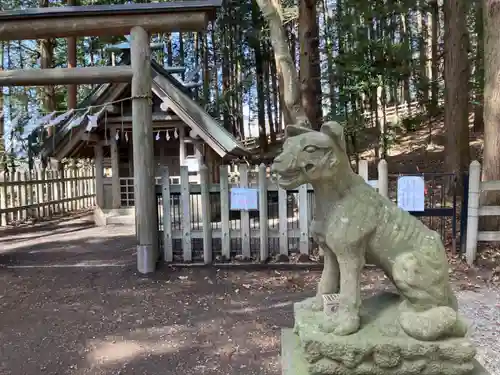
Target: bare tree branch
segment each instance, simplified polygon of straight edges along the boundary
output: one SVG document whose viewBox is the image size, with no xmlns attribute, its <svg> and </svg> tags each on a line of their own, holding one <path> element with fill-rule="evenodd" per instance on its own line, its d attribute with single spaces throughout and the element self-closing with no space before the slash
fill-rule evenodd
<svg viewBox="0 0 500 375">
<path fill-rule="evenodd" d="M 288 46 L 287 37 L 282 21 L 280 7 L 278 0 L 256 0 L 262 12 L 264 17 L 269 22 L 271 43 L 274 51 L 277 69 L 283 75 L 283 86 L 282 88 L 284 95 L 285 108 L 283 108 L 285 119 L 290 119 L 293 124 L 307 127 L 311 127 L 305 113 L 301 100 L 301 95 L 297 72 Z"/>
</svg>

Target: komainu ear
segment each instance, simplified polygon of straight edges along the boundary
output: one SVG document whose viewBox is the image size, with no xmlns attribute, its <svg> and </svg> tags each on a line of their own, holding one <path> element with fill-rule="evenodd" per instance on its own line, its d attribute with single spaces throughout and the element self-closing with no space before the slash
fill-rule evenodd
<svg viewBox="0 0 500 375">
<path fill-rule="evenodd" d="M 339 147 L 340 146 L 345 152 L 346 148 L 344 133 L 344 128 L 338 123 L 334 121 L 328 121 L 330 122 L 325 122 L 321 127 L 320 131 L 328 136 L 338 143 Z"/>
<path fill-rule="evenodd" d="M 312 131 L 312 129 L 301 126 L 293 125 L 287 125 L 285 128 L 285 138 L 296 136 L 304 133 Z"/>
</svg>

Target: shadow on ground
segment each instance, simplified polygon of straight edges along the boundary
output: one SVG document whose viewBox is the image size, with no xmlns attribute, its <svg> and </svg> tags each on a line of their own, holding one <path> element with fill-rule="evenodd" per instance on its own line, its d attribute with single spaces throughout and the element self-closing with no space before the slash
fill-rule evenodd
<svg viewBox="0 0 500 375">
<path fill-rule="evenodd" d="M 264 270 L 256 271 L 209 268 L 174 268 L 166 265 L 151 277 L 145 278 L 136 273 L 133 227 L 96 228 L 72 221 L 47 230 L 26 231 L 17 235 L 0 233 L 0 374 L 29 375 L 49 374 L 94 375 L 154 375 L 158 374 L 281 375 L 280 350 L 280 330 L 293 324 L 292 310 L 294 302 L 313 294 L 320 273 L 306 270 L 292 271 Z M 366 270 L 363 275 L 364 294 L 387 288 L 388 280 L 377 271 Z M 475 318 L 475 310 L 479 305 L 484 309 L 489 300 L 483 299 L 471 303 L 469 318 Z M 491 331 L 491 325 L 483 323 L 484 330 Z"/>
<path fill-rule="evenodd" d="M 292 303 L 312 294 L 319 273 L 304 271 L 281 271 L 271 270 L 255 272 L 219 270 L 215 268 L 177 269 L 165 266 L 152 277 L 144 278 L 135 272 L 135 236 L 131 227 L 96 228 L 81 220 L 40 229 L 7 234 L 2 231 L 0 239 L 0 373 L 5 374 L 222 374 L 280 374 L 279 351 L 280 328 L 292 325 Z"/>
</svg>

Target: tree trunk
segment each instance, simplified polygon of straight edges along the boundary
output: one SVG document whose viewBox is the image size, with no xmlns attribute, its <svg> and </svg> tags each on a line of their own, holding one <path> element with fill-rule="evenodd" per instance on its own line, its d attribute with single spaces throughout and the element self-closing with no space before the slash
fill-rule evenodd
<svg viewBox="0 0 500 375">
<path fill-rule="evenodd" d="M 222 38 L 223 38 L 222 55 L 222 103 L 223 123 L 226 130 L 232 133 L 232 126 L 230 116 L 229 106 L 230 88 L 230 56 L 229 45 L 230 39 L 228 33 L 227 28 L 224 28 Z M 227 17 L 223 18 L 227 21 Z"/>
<path fill-rule="evenodd" d="M 219 86 L 218 73 L 219 63 L 220 59 L 218 59 L 218 55 L 214 50 L 213 57 L 213 70 L 214 94 L 214 98 L 215 106 L 213 115 L 220 119 L 221 114 L 220 107 L 220 93 Z M 212 21 L 211 28 L 211 43 L 214 44 L 216 39 L 214 27 L 214 23 Z M 224 126 L 226 126 L 225 119 L 224 120 Z"/>
<path fill-rule="evenodd" d="M 317 4 L 317 0 L 299 0 L 299 19 L 298 24 L 300 52 L 300 74 L 299 74 L 301 86 L 302 101 L 305 113 L 313 129 L 319 130 L 322 122 L 322 103 L 321 80 L 321 74 L 319 50 L 319 32 L 317 12 L 316 8 Z"/>
<path fill-rule="evenodd" d="M 475 18 L 475 29 L 477 37 L 476 55 L 475 62 L 475 94 L 474 117 L 474 131 L 479 132 L 484 130 L 484 124 L 483 113 L 484 109 L 483 102 L 484 80 L 484 43 L 483 28 L 484 26 L 482 1 L 476 1 Z"/>
<path fill-rule="evenodd" d="M 283 94 L 284 106 L 281 107 L 284 113 L 285 121 L 285 126 L 289 124 L 299 124 L 303 126 L 310 127 L 310 123 L 308 121 L 301 101 L 300 90 L 297 77 L 297 72 L 292 59 L 289 48 L 284 27 L 275 3 L 268 0 L 256 0 L 262 12 L 265 19 L 269 22 L 270 32 L 270 37 L 274 52 L 278 74 L 280 74 L 280 90 Z"/>
<path fill-rule="evenodd" d="M 48 69 L 53 67 L 54 39 L 45 39 L 40 41 L 40 51 L 41 69 Z M 42 101 L 45 112 L 50 113 L 56 110 L 57 106 L 56 99 L 55 86 L 45 86 L 41 91 L 43 92 L 43 96 Z M 39 0 L 39 8 L 44 8 L 49 7 L 49 0 Z M 49 137 L 53 130 L 49 127 L 47 130 Z"/>
<path fill-rule="evenodd" d="M 208 40 L 207 33 L 203 33 L 202 37 L 203 39 L 202 49 L 203 71 L 203 102 L 206 107 L 210 102 L 210 94 L 211 80 L 209 63 L 209 59 Z"/>
<path fill-rule="evenodd" d="M 68 67 L 72 68 L 76 67 L 77 59 L 77 37 L 71 37 L 67 39 L 68 66 Z M 67 89 L 68 91 L 67 105 L 68 109 L 73 109 L 77 107 L 77 93 L 78 85 L 69 85 Z M 68 0 L 68 6 L 77 6 L 77 1 L 75 0 Z"/>
<path fill-rule="evenodd" d="M 168 66 L 172 66 L 173 64 L 173 54 L 172 37 L 172 33 L 169 33 L 167 39 L 167 64 Z"/>
<path fill-rule="evenodd" d="M 439 39 L 438 41 L 439 21 L 439 10 L 438 1 L 436 0 L 430 2 L 431 12 L 431 41 L 431 70 L 432 74 L 431 89 L 431 99 L 429 111 L 431 116 L 433 117 L 437 115 L 438 109 L 439 83 L 440 78 L 438 71 L 439 60 L 438 55 Z"/>
<path fill-rule="evenodd" d="M 427 38 L 427 32 L 428 16 L 425 1 L 420 0 L 420 7 L 418 15 L 419 17 L 419 28 L 420 34 L 418 38 L 419 40 L 419 74 L 420 78 L 419 83 L 421 93 L 420 97 L 421 101 L 420 105 L 424 108 L 428 108 L 429 104 L 429 78 L 427 74 L 427 44 L 426 46 Z"/>
<path fill-rule="evenodd" d="M 322 0 L 323 10 L 323 16 L 324 14 L 323 22 L 325 29 L 325 52 L 327 56 L 327 62 L 328 82 L 329 92 L 328 96 L 329 102 L 329 116 L 336 116 L 335 74 L 334 56 L 333 33 L 334 29 L 332 26 L 333 23 L 331 19 L 328 14 L 327 0 Z"/>
<path fill-rule="evenodd" d="M 270 66 L 271 82 L 273 98 L 273 103 L 275 124 L 275 128 L 276 134 L 282 130 L 282 111 L 279 111 L 281 103 L 281 98 L 278 81 L 280 80 L 276 67 L 275 59 L 272 58 L 272 51 L 268 49 L 269 53 L 269 62 Z"/>
<path fill-rule="evenodd" d="M 263 55 L 263 59 L 264 65 L 263 64 L 264 76 L 264 93 L 266 105 L 266 110 L 267 120 L 269 125 L 270 143 L 273 144 L 276 140 L 276 136 L 275 121 L 273 117 L 273 110 L 271 92 L 271 84 L 270 80 L 275 78 L 270 78 L 270 60 L 269 45 L 265 40 L 261 42 L 261 47 Z"/>
<path fill-rule="evenodd" d="M 484 144 L 482 177 L 483 181 L 500 180 L 500 80 L 499 82 L 500 73 L 500 0 L 484 0 L 483 6 L 484 8 L 484 66 L 485 70 L 484 105 Z M 493 205 L 500 205 L 500 192 L 489 192 L 483 195 L 482 204 Z M 492 216 L 484 218 L 483 226 L 482 230 L 498 230 L 500 223 L 499 217 Z"/>
<path fill-rule="evenodd" d="M 252 1 L 252 21 L 256 34 L 250 38 L 251 43 L 254 50 L 255 63 L 257 86 L 257 114 L 259 133 L 259 144 L 261 153 L 267 152 L 268 145 L 266 127 L 265 99 L 264 68 L 264 57 L 261 49 L 260 36 L 260 31 L 262 27 L 260 12 L 256 1 Z"/>
<path fill-rule="evenodd" d="M 0 163 L 2 163 L 5 156 L 5 146 L 6 144 L 4 134 L 4 100 L 3 87 L 0 86 Z M 1 40 L 0 45 L 0 73 L 4 68 L 4 54 L 5 42 Z"/>
<path fill-rule="evenodd" d="M 445 164 L 447 172 L 460 173 L 467 170 L 470 161 L 469 148 L 468 109 L 469 74 L 468 53 L 468 39 L 466 21 L 466 0 L 447 0 L 444 2 L 445 46 L 445 109 L 444 124 L 446 132 Z"/>
</svg>

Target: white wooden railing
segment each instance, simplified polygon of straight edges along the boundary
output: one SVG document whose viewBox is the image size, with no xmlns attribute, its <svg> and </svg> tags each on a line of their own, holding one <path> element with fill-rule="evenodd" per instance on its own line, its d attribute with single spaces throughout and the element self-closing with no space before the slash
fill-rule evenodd
<svg viewBox="0 0 500 375">
<path fill-rule="evenodd" d="M 302 185 L 293 195 L 294 213 L 290 214 L 290 192 L 283 189 L 270 180 L 268 168 L 263 164 L 252 170 L 244 163 L 238 166 L 238 175 L 231 175 L 226 165 L 220 168 L 220 183 L 215 185 L 208 184 L 208 172 L 206 166 L 200 169 L 200 185 L 188 183 L 188 167 L 181 167 L 181 185 L 172 185 L 167 167 L 163 171 L 161 186 L 162 202 L 160 206 L 162 219 L 161 228 L 164 258 L 168 262 L 174 262 L 174 242 L 179 240 L 183 258 L 175 261 L 188 262 L 193 261 L 193 240 L 202 240 L 204 263 L 209 264 L 213 259 L 212 239 L 220 239 L 221 255 L 230 260 L 232 248 L 231 239 L 241 240 L 241 255 L 246 258 L 252 258 L 251 242 L 259 241 L 259 258 L 263 260 L 268 258 L 270 253 L 268 245 L 270 239 L 278 239 L 279 254 L 290 255 L 289 239 L 298 240 L 298 252 L 309 255 L 310 247 L 309 227 L 312 216 L 312 200 L 308 194 L 312 192 L 312 186 Z M 231 187 L 250 187 L 258 190 L 258 211 L 240 211 L 237 220 L 231 219 L 230 200 L 230 191 Z M 388 195 L 388 177 L 386 160 L 382 160 L 378 166 L 379 178 L 369 182 L 384 195 Z M 273 205 L 273 211 L 277 211 L 277 215 L 269 215 L 268 191 L 277 193 L 277 205 Z M 368 178 L 368 163 L 363 160 L 360 164 L 360 174 L 366 181 Z M 210 197 L 217 194 L 217 211 L 221 215 L 216 219 L 212 216 L 213 201 Z M 200 210 L 200 215 L 193 215 L 192 210 Z M 176 215 L 181 222 L 173 225 Z M 194 195 L 198 196 L 200 200 L 193 200 Z"/>
<path fill-rule="evenodd" d="M 500 242 L 500 228 L 496 231 L 478 231 L 479 217 L 484 216 L 500 216 L 500 206 L 489 206 L 481 205 L 480 200 L 480 194 L 490 191 L 500 191 L 500 181 L 487 181 L 481 182 L 481 165 L 478 161 L 474 161 L 470 164 L 469 171 L 468 213 L 467 222 L 466 255 L 467 264 L 472 265 L 476 259 L 477 253 L 477 246 L 478 242 Z"/>
<path fill-rule="evenodd" d="M 92 207 L 95 203 L 95 169 L 91 167 L 81 167 L 77 168 L 68 168 L 62 171 L 54 170 L 45 170 L 19 171 L 12 173 L 1 173 L 0 178 L 0 226 L 16 224 L 32 219 L 49 219 L 53 216 Z"/>
</svg>

